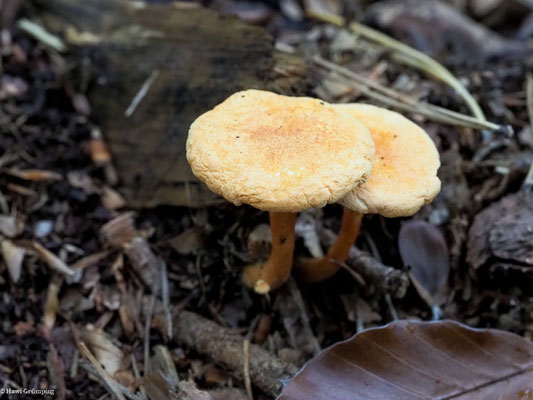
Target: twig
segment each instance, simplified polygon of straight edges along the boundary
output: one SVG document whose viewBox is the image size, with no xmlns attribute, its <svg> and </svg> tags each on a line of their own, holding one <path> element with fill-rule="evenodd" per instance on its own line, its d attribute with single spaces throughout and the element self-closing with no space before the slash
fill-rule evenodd
<svg viewBox="0 0 533 400">
<path fill-rule="evenodd" d="M 132 116 L 135 110 L 140 103 L 146 95 L 151 86 L 159 74 L 159 70 L 154 70 L 146 80 L 141 87 L 132 100 L 130 104 L 124 114 L 127 118 L 128 117 Z"/>
<path fill-rule="evenodd" d="M 153 313 L 155 308 L 156 300 L 156 294 L 151 294 L 150 301 L 146 317 L 144 332 L 144 376 L 149 372 L 150 352 L 150 330 L 152 321 Z"/>
<path fill-rule="evenodd" d="M 363 278 L 367 282 L 374 285 L 375 288 L 382 292 L 389 293 L 396 298 L 403 298 L 409 285 L 409 278 L 405 272 L 383 264 L 378 260 L 367 253 L 353 246 L 352 246 L 346 259 L 345 264 L 358 272 Z M 321 243 L 324 248 L 329 248 L 334 242 L 336 238 L 336 233 L 324 228 L 319 222 L 315 220 L 316 228 Z M 302 213 L 299 218 L 305 218 L 306 213 Z"/>
<path fill-rule="evenodd" d="M 468 91 L 454 76 L 449 70 L 432 58 L 421 52 L 383 33 L 362 24 L 355 22 L 351 22 L 348 26 L 351 31 L 356 34 L 390 49 L 396 52 L 397 59 L 405 64 L 426 72 L 449 85 L 460 95 L 474 116 L 480 120 L 485 120 L 484 114 L 481 108 L 477 102 Z M 321 14 L 314 12 L 309 15 L 310 17 L 335 25 L 342 27 L 345 25 L 345 20 L 341 17 L 331 14 Z"/>
<path fill-rule="evenodd" d="M 528 72 L 527 77 L 526 87 L 528 115 L 529 119 L 531 128 L 531 134 L 533 138 L 533 74 Z M 526 192 L 530 192 L 533 187 L 533 162 L 532 162 L 525 180 L 523 184 L 523 187 Z"/>
<path fill-rule="evenodd" d="M 313 349 L 313 355 L 316 356 L 322 350 L 320 346 L 319 342 L 316 338 L 312 329 L 307 310 L 303 299 L 300 291 L 293 278 L 291 276 L 287 283 L 287 285 L 293 298 L 294 302 L 298 308 L 301 322 L 304 330 L 312 343 Z"/>
<path fill-rule="evenodd" d="M 170 298 L 168 276 L 168 272 L 166 263 L 162 260 L 160 260 L 161 264 L 161 276 L 162 280 L 161 287 L 161 294 L 164 312 L 167 325 L 167 337 L 169 340 L 172 339 L 172 320 L 170 308 Z"/>
<path fill-rule="evenodd" d="M 316 55 L 312 61 L 318 66 L 343 77 L 343 82 L 348 84 L 362 93 L 366 96 L 375 100 L 385 105 L 406 111 L 415 112 L 435 121 L 457 126 L 461 126 L 478 129 L 485 129 L 493 131 L 509 132 L 509 127 L 500 125 L 456 112 L 418 100 L 412 97 L 393 90 L 337 64 L 326 60 Z M 348 78 L 347 82 L 344 80 Z"/>
<path fill-rule="evenodd" d="M 242 337 L 231 330 L 223 327 L 197 314 L 187 311 L 183 311 L 174 316 L 173 326 L 175 339 L 183 345 L 193 349 L 197 352 L 207 356 L 227 368 L 239 379 L 243 380 L 243 355 L 244 341 Z M 290 379 L 299 370 L 293 365 L 282 361 L 261 347 L 250 343 L 249 350 L 249 365 L 250 377 L 255 386 L 267 394 L 276 397 L 281 391 L 283 386 L 280 380 Z"/>
<path fill-rule="evenodd" d="M 250 339 L 246 337 L 243 342 L 243 372 L 245 387 L 248 399 L 249 400 L 253 400 L 253 394 L 252 390 L 250 374 L 249 359 L 249 353 Z"/>
</svg>

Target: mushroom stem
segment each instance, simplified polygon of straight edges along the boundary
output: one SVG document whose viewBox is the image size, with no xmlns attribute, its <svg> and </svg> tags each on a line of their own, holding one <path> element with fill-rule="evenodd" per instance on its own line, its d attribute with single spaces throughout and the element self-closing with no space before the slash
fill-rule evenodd
<svg viewBox="0 0 533 400">
<path fill-rule="evenodd" d="M 268 260 L 264 263 L 255 264 L 246 267 L 243 273 L 243 279 L 246 285 L 254 288 L 255 292 L 261 294 L 265 294 L 283 284 L 288 278 L 292 268 L 295 239 L 294 229 L 297 215 L 296 213 L 281 213 L 269 212 L 272 235 L 272 249 Z"/>
<path fill-rule="evenodd" d="M 346 260 L 350 249 L 358 235 L 363 215 L 361 213 L 344 208 L 341 227 L 336 240 L 323 258 L 316 259 L 310 258 L 299 259 L 295 267 L 295 273 L 298 280 L 307 283 L 316 283 L 324 280 L 332 276 L 341 268 L 341 264 Z"/>
</svg>

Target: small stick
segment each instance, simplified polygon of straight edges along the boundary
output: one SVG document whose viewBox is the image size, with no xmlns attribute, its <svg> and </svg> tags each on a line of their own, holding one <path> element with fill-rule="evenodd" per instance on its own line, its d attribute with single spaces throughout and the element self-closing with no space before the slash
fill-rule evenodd
<svg viewBox="0 0 533 400">
<path fill-rule="evenodd" d="M 249 400 L 253 400 L 253 394 L 252 390 L 250 374 L 249 359 L 249 355 L 250 339 L 246 337 L 243 342 L 243 372 L 245 387 L 248 399 Z"/>
<path fill-rule="evenodd" d="M 201 354 L 206 355 L 232 372 L 238 379 L 243 380 L 243 359 L 244 339 L 230 329 L 221 326 L 197 314 L 187 311 L 182 311 L 175 315 L 173 325 L 174 337 L 177 341 Z M 292 378 L 299 370 L 293 365 L 282 361 L 261 347 L 250 343 L 249 348 L 249 367 L 250 377 L 254 385 L 270 396 L 275 397 L 280 394 L 283 386 L 280 380 L 286 380 Z"/>
<path fill-rule="evenodd" d="M 156 295 L 154 294 L 150 297 L 150 301 L 146 317 L 145 325 L 144 330 L 144 372 L 143 370 L 144 375 L 148 374 L 149 370 L 149 365 L 150 357 L 149 359 L 150 351 L 150 330 L 154 311 L 156 302 Z"/>
<path fill-rule="evenodd" d="M 395 298 L 403 298 L 409 285 L 409 278 L 405 272 L 383 264 L 378 260 L 367 253 L 353 246 L 352 246 L 346 259 L 345 264 L 354 269 L 362 276 L 365 281 L 371 283 L 381 292 L 389 293 Z M 324 228 L 319 222 L 315 222 L 317 232 L 323 247 L 328 248 L 333 244 L 336 238 L 336 234 L 330 230 Z"/>
<path fill-rule="evenodd" d="M 533 74 L 528 72 L 527 77 L 526 87 L 527 101 L 527 107 L 532 137 L 533 135 Z M 533 162 L 532 162 L 529 169 L 528 173 L 523 184 L 524 191 L 529 192 L 533 189 Z"/>
</svg>

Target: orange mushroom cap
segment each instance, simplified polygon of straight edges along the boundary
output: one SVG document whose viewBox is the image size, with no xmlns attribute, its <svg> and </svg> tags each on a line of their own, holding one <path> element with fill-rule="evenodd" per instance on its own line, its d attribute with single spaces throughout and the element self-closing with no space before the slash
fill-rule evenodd
<svg viewBox="0 0 533 400">
<path fill-rule="evenodd" d="M 234 94 L 218 106 L 200 116 L 191 126 L 187 142 L 187 158 L 194 174 L 208 185 L 211 190 L 237 205 L 245 203 L 265 211 L 282 212 L 295 212 L 336 202 L 354 188 L 365 181 L 370 175 L 374 152 L 374 146 L 368 130 L 351 115 L 339 111 L 327 103 L 316 99 L 301 97 L 289 97 L 258 90 L 248 90 Z"/>
<path fill-rule="evenodd" d="M 367 182 L 357 187 L 338 202 L 345 207 L 364 214 L 373 213 L 389 217 L 409 216 L 415 213 L 425 204 L 430 203 L 440 190 L 441 184 L 437 174 L 440 163 L 439 154 L 432 140 L 422 128 L 398 113 L 382 108 L 365 104 L 341 104 L 333 106 L 338 110 L 342 111 L 356 118 L 370 130 L 372 138 L 375 144 L 375 157 L 371 175 Z"/>
</svg>

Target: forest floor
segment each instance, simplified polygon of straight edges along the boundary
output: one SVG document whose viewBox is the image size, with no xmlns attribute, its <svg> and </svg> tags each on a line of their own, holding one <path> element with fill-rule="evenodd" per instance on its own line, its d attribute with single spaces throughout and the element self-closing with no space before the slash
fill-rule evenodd
<svg viewBox="0 0 533 400">
<path fill-rule="evenodd" d="M 300 367 L 320 350 L 365 328 L 383 325 L 397 318 L 431 320 L 432 310 L 408 279 L 409 271 L 398 249 L 400 228 L 414 219 L 425 219 L 442 232 L 449 257 L 429 249 L 434 258 L 428 260 L 421 251 L 419 262 L 427 264 L 443 262 L 450 270 L 438 300 L 443 316 L 476 327 L 496 327 L 533 339 L 533 240 L 524 223 L 531 224 L 533 216 L 524 181 L 532 161 L 533 136 L 527 112 L 526 73 L 533 58 L 525 43 L 533 31 L 533 6 L 521 1 L 496 1 L 493 10 L 481 7 L 482 1 L 458 2 L 457 22 L 447 15 L 430 29 L 415 16 L 402 13 L 391 20 L 377 2 L 357 2 L 363 9 L 347 10 L 380 29 L 420 49 L 446 65 L 478 101 L 489 121 L 513 127 L 513 133 L 483 131 L 438 123 L 411 112 L 407 115 L 425 128 L 440 149 L 442 190 L 436 200 L 411 218 L 386 219 L 377 215 L 365 216 L 357 246 L 396 271 L 401 282 L 386 284 L 343 270 L 330 280 L 308 288 L 293 281 L 268 296 L 256 295 L 241 285 L 242 266 L 268 253 L 268 235 L 251 240 L 250 233 L 269 221 L 266 214 L 249 207 L 224 206 L 198 209 L 165 206 L 132 210 L 121 195 L 121 184 L 108 158 L 84 88 L 68 72 L 85 60 L 80 56 L 60 55 L 37 41 L 12 20 L 2 32 L 0 94 L 0 241 L 4 260 L 0 262 L 0 388 L 55 388 L 58 398 L 100 399 L 111 395 L 79 352 L 80 336 L 95 356 L 130 392 L 147 383 L 138 377 L 148 363 L 145 355 L 161 345 L 174 362 L 180 379 L 191 380 L 215 399 L 246 399 L 245 384 L 211 357 L 174 339 L 168 316 L 186 308 L 267 349 L 281 361 Z M 466 114 L 470 113 L 455 92 L 437 80 L 393 62 L 386 49 L 361 44 L 344 30 L 304 18 L 303 12 L 322 1 L 254 3 L 214 0 L 208 7 L 235 14 L 249 22 L 265 25 L 281 47 L 325 55 L 380 83 L 424 101 Z M 147 285 L 163 295 L 153 296 L 132 272 L 131 253 L 108 238 L 101 227 L 118 216 L 129 218 L 133 210 L 131 232 L 149 244 L 148 263 L 161 260 Z M 366 100 L 356 90 L 324 76 L 308 92 L 331 102 Z M 341 207 L 331 206 L 304 215 L 335 233 L 340 225 Z M 466 29 L 460 18 L 469 18 L 484 29 L 481 36 Z M 300 237 L 296 245 L 297 255 L 308 254 L 308 246 Z M 21 15 L 31 20 L 35 16 L 33 8 L 24 6 Z M 449 23 L 458 35 L 441 34 Z M 255 388 L 256 398 L 271 398 Z M 432 275 L 421 286 L 434 284 Z M 506 226 L 502 234 L 493 227 Z M 322 2 L 335 9 L 336 2 Z"/>
</svg>

